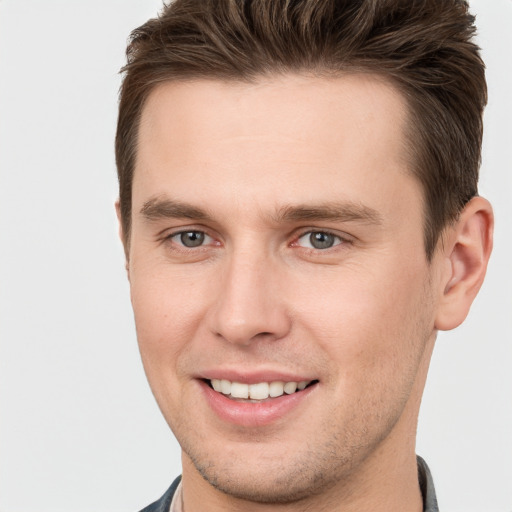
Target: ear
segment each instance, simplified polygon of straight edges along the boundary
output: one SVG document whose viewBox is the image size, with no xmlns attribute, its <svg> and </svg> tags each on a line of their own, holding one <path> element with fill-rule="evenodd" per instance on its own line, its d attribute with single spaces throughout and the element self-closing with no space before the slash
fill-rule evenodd
<svg viewBox="0 0 512 512">
<path fill-rule="evenodd" d="M 121 212 L 120 201 L 118 198 L 115 203 L 116 214 L 118 221 L 118 234 L 124 249 L 125 257 L 125 268 L 127 272 L 128 278 L 129 280 L 129 253 L 126 238 L 124 234 L 123 227 Z"/>
<path fill-rule="evenodd" d="M 443 245 L 440 249 L 445 264 L 442 285 L 442 294 L 436 316 L 435 327 L 440 330 L 450 330 L 461 324 L 467 316 L 471 305 L 483 282 L 492 248 L 493 227 L 494 223 L 492 207 L 488 201 L 480 197 L 475 197 L 467 204 L 456 223 L 448 228 L 446 235 L 443 239 Z"/>
</svg>

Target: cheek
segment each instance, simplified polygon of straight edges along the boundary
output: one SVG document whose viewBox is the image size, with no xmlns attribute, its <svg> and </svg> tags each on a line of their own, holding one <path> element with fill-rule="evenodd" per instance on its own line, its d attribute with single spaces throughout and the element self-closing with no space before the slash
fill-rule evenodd
<svg viewBox="0 0 512 512">
<path fill-rule="evenodd" d="M 341 273 L 332 272 L 313 282 L 303 282 L 303 287 L 309 290 L 306 301 L 303 294 L 297 295 L 298 317 L 302 317 L 304 326 L 336 363 L 353 375 L 366 375 L 370 372 L 379 373 L 397 371 L 398 367 L 409 366 L 420 357 L 425 340 L 433 327 L 433 301 L 429 300 L 425 266 L 421 264 L 407 265 L 394 264 L 353 267 Z"/>
<path fill-rule="evenodd" d="M 155 378 L 157 373 L 166 373 L 168 379 L 176 369 L 179 356 L 186 347 L 189 340 L 193 338 L 204 309 L 200 298 L 206 296 L 199 288 L 197 281 L 185 279 L 178 274 L 170 272 L 168 268 L 162 267 L 157 265 L 149 268 L 134 265 L 131 280 L 131 297 L 135 320 L 138 341 L 142 359 L 149 379 Z"/>
<path fill-rule="evenodd" d="M 180 362 L 189 349 L 190 341 L 193 337 L 198 324 L 199 305 L 195 297 L 173 279 L 167 277 L 165 272 L 154 271 L 148 274 L 137 274 L 135 279 L 131 279 L 131 294 L 139 349 L 146 377 L 156 400 L 169 425 L 174 425 L 187 399 L 182 392 L 186 377 L 180 367 Z"/>
</svg>

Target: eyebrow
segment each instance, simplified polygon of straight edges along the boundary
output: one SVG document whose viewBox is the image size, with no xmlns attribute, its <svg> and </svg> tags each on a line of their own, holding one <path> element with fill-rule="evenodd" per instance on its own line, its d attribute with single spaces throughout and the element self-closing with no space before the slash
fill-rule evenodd
<svg viewBox="0 0 512 512">
<path fill-rule="evenodd" d="M 270 217 L 273 222 L 278 223 L 305 221 L 359 222 L 366 224 L 374 224 L 378 225 L 382 223 L 382 217 L 377 211 L 367 206 L 348 201 L 341 202 L 330 202 L 318 205 L 309 205 L 305 204 L 284 206 L 280 208 Z M 170 218 L 183 218 L 195 220 L 212 220 L 213 216 L 206 211 L 196 206 L 167 198 L 156 197 L 146 201 L 141 208 L 140 212 L 146 220 L 152 221 Z"/>
<path fill-rule="evenodd" d="M 377 211 L 364 205 L 348 201 L 341 202 L 331 202 L 320 205 L 307 205 L 287 206 L 280 208 L 274 217 L 277 222 L 286 222 L 316 220 L 343 222 L 359 222 L 367 224 L 382 224 L 382 217 Z"/>
<path fill-rule="evenodd" d="M 207 220 L 212 217 L 205 211 L 200 208 L 181 202 L 165 198 L 152 198 L 144 203 L 140 211 L 144 218 L 150 221 L 169 218 L 183 218 L 199 220 Z"/>
</svg>

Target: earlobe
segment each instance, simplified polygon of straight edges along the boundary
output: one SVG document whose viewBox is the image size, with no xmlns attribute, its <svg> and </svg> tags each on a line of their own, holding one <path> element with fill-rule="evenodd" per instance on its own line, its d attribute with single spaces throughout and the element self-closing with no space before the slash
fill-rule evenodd
<svg viewBox="0 0 512 512">
<path fill-rule="evenodd" d="M 443 257 L 446 264 L 446 272 L 443 277 L 442 288 L 442 294 L 436 317 L 435 327 L 440 330 L 450 330 L 461 324 L 467 316 L 471 305 L 483 282 L 492 248 L 493 224 L 494 225 L 492 207 L 488 201 L 480 197 L 475 197 L 467 204 L 456 223 L 449 230 L 443 249 Z"/>
</svg>

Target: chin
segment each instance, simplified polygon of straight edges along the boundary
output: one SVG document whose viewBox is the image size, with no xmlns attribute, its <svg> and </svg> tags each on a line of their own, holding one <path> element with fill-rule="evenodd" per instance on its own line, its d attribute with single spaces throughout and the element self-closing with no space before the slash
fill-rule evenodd
<svg viewBox="0 0 512 512">
<path fill-rule="evenodd" d="M 265 466 L 261 466 L 258 460 L 252 463 L 252 468 L 232 466 L 226 470 L 210 464 L 202 464 L 192 459 L 197 470 L 210 485 L 219 491 L 234 498 L 255 503 L 270 504 L 284 504 L 297 503 L 317 494 L 322 494 L 329 485 L 325 478 L 327 474 L 332 480 L 332 473 L 318 472 L 315 468 L 290 466 L 269 468 Z"/>
<path fill-rule="evenodd" d="M 263 504 L 268 503 L 281 504 L 302 502 L 316 495 L 328 493 L 329 489 L 340 486 L 340 482 L 350 477 L 354 462 L 354 456 L 360 456 L 361 445 L 358 449 L 359 453 L 344 453 L 332 438 L 331 441 L 323 446 L 316 444 L 298 443 L 285 448 L 283 442 L 274 447 L 264 442 L 257 442 L 252 446 L 229 446 L 225 443 L 220 450 L 209 449 L 202 443 L 195 443 L 191 446 L 182 445 L 184 453 L 195 469 L 212 487 L 225 494 L 237 499 Z"/>
</svg>

